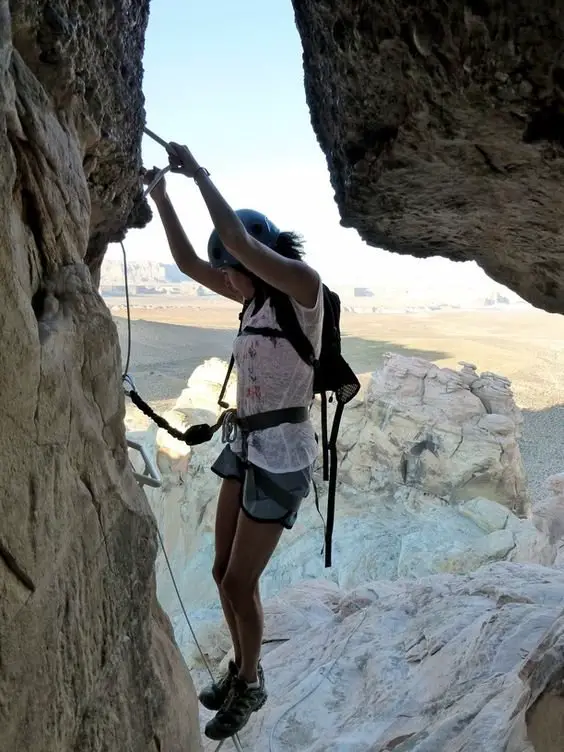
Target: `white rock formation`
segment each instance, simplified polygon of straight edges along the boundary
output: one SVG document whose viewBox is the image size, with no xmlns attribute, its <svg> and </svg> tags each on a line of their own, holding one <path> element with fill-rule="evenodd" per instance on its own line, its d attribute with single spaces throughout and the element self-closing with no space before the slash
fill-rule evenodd
<svg viewBox="0 0 564 752">
<path fill-rule="evenodd" d="M 286 591 L 266 605 L 266 643 L 263 661 L 270 697 L 264 709 L 256 715 L 241 735 L 243 748 L 257 752 L 440 752 L 558 752 L 562 751 L 564 698 L 562 688 L 562 655 L 564 648 L 564 618 L 563 614 L 564 572 L 533 565 L 519 565 L 502 562 L 484 567 L 468 576 L 436 575 L 418 580 L 376 581 L 344 593 L 330 582 L 307 582 Z"/>
<path fill-rule="evenodd" d="M 556 547 L 556 557 L 552 566 L 564 567 L 564 472 L 547 478 L 546 485 L 549 493 L 544 500 L 535 504 L 532 511 L 532 519 L 535 527 L 547 537 L 549 544 Z"/>
<path fill-rule="evenodd" d="M 508 380 L 491 373 L 477 374 L 474 366 L 465 363 L 461 372 L 435 366 L 424 359 L 388 354 L 383 368 L 373 373 L 364 393 L 347 411 L 347 428 L 342 432 L 341 443 L 346 455 L 342 463 L 341 480 L 366 491 L 389 494 L 404 486 L 445 500 L 450 503 L 480 496 L 502 503 L 520 515 L 527 511 L 526 481 L 518 446 L 522 418 L 513 398 Z"/>
<path fill-rule="evenodd" d="M 556 555 L 556 543 L 527 519 L 519 519 L 512 510 L 524 513 L 528 508 L 518 441 L 521 419 L 506 379 L 490 374 L 479 375 L 466 363 L 461 372 L 441 369 L 421 359 L 389 355 L 382 370 L 362 377 L 362 392 L 345 410 L 339 449 L 340 467 L 332 570 L 324 570 L 322 556 L 323 526 L 311 497 L 305 502 L 294 530 L 285 535 L 262 580 L 263 597 L 271 597 L 286 587 L 306 579 L 328 577 L 345 590 L 378 578 L 419 577 L 438 572 L 461 573 L 502 558 L 551 564 Z M 212 657 L 221 658 L 228 644 L 227 634 L 218 629 L 218 602 L 211 574 L 215 504 L 219 481 L 208 469 L 221 449 L 219 434 L 211 442 L 190 449 L 161 430 L 148 432 L 145 439 L 157 453 L 164 487 L 148 493 L 183 596 L 189 604 L 199 636 Z M 176 405 L 165 417 L 180 429 L 199 422 L 214 423 L 217 413 L 217 400 L 226 365 L 214 358 L 195 370 Z M 173 620 L 177 637 L 191 664 L 194 654 L 191 637 L 184 623 L 164 560 L 157 558 L 159 596 Z M 228 396 L 233 404 L 234 379 Z"/>
</svg>

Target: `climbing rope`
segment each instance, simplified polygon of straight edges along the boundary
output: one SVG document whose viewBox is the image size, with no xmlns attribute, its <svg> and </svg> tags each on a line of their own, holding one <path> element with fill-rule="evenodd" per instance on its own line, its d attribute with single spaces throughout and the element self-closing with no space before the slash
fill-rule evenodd
<svg viewBox="0 0 564 752">
<path fill-rule="evenodd" d="M 198 651 L 212 683 L 216 682 L 213 672 L 200 644 L 193 627 L 179 590 L 175 576 L 157 523 L 156 528 L 159 542 L 173 585 L 176 595 L 186 622 Z M 235 748 L 240 752 L 244 752 L 237 734 L 232 738 Z M 226 740 L 222 740 L 216 748 L 215 752 L 219 750 Z"/>
<path fill-rule="evenodd" d="M 321 677 L 317 683 L 302 697 L 301 697 L 294 703 L 283 711 L 271 729 L 269 736 L 269 752 L 275 752 L 273 745 L 274 735 L 281 721 L 292 711 L 311 696 L 321 685 L 324 680 L 328 679 L 331 673 L 342 656 L 352 638 L 363 624 L 367 616 L 367 610 L 364 610 L 362 616 L 347 637 L 337 655 L 326 672 L 323 671 L 323 667 L 320 668 Z M 312 677 L 309 672 L 307 678 Z"/>
<path fill-rule="evenodd" d="M 123 259 L 123 268 L 127 317 L 127 346 L 125 366 L 123 371 L 122 380 L 129 380 L 132 389 L 134 385 L 128 374 L 131 354 L 131 326 L 130 303 L 129 294 L 128 275 L 127 260 L 125 247 L 123 241 L 120 241 Z"/>
<path fill-rule="evenodd" d="M 159 529 L 157 524 L 157 534 L 161 548 L 181 609 L 193 639 L 212 682 L 215 683 L 215 678 L 209 662 L 206 657 L 196 635 L 179 590 L 169 558 Z M 239 752 L 243 752 L 238 735 L 235 735 L 232 739 L 235 747 Z M 226 740 L 222 740 L 216 748 L 215 752 L 219 751 Z"/>
<path fill-rule="evenodd" d="M 126 360 L 123 375 L 123 380 L 128 377 L 131 353 L 131 325 L 128 271 L 127 259 L 125 247 L 123 241 L 120 242 L 123 260 L 123 268 L 127 316 L 127 345 Z M 162 179 L 166 173 L 170 171 L 170 166 L 166 166 L 157 172 L 153 180 L 143 193 L 143 198 L 150 194 Z M 133 389 L 133 382 L 130 381 L 131 385 Z"/>
<path fill-rule="evenodd" d="M 129 373 L 132 337 L 131 332 L 131 311 L 129 291 L 127 252 L 124 243 L 120 241 L 123 259 L 123 266 L 127 322 L 127 341 L 125 365 L 122 378 L 129 387 L 129 391 L 125 390 L 134 403 L 146 414 L 159 424 L 157 420 L 158 416 L 139 398 L 141 405 L 136 402 L 135 397 L 138 397 L 133 380 Z M 157 533 L 159 542 L 181 610 L 200 656 L 212 682 L 216 681 L 209 662 L 206 657 L 197 637 L 182 598 L 158 524 L 156 524 Z M 151 192 L 170 169 L 169 165 L 159 171 L 144 192 L 142 197 L 146 197 Z M 237 734 L 231 737 L 237 752 L 244 752 Z M 214 751 L 219 752 L 226 740 L 222 740 Z M 219 424 L 211 428 L 216 430 L 222 425 L 223 421 L 218 421 Z M 178 432 L 180 439 L 186 435 Z M 163 419 L 159 419 L 166 424 L 165 428 L 169 424 Z"/>
<path fill-rule="evenodd" d="M 123 258 L 123 269 L 127 316 L 127 347 L 125 367 L 122 376 L 125 392 L 136 407 L 158 426 L 167 432 L 176 439 L 192 446 L 210 441 L 216 432 L 223 427 L 225 432 L 231 430 L 233 415 L 233 411 L 228 410 L 221 414 L 217 422 L 212 426 L 201 424 L 191 426 L 184 432 L 180 431 L 174 427 L 165 419 L 154 411 L 147 402 L 145 402 L 137 392 L 133 379 L 129 373 L 131 350 L 131 317 L 128 272 L 127 255 L 123 241 L 120 241 Z M 166 173 L 170 171 L 170 166 L 166 166 L 158 171 L 153 179 L 143 193 L 143 197 L 149 195 L 163 178 Z M 165 147 L 166 143 L 146 128 L 145 131 Z"/>
</svg>

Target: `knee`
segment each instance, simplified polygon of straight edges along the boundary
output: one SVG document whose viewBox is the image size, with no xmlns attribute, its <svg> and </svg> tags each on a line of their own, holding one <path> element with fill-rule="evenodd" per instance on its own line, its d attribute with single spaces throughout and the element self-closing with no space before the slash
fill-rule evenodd
<svg viewBox="0 0 564 752">
<path fill-rule="evenodd" d="M 220 561 L 215 561 L 212 570 L 212 575 L 215 582 L 218 587 L 222 587 L 222 583 L 225 576 L 226 570 L 226 565 Z"/>
<path fill-rule="evenodd" d="M 256 587 L 255 582 L 250 582 L 247 577 L 241 576 L 228 570 L 223 576 L 220 586 L 223 593 L 231 603 L 235 606 L 243 604 L 249 600 L 253 600 Z"/>
</svg>

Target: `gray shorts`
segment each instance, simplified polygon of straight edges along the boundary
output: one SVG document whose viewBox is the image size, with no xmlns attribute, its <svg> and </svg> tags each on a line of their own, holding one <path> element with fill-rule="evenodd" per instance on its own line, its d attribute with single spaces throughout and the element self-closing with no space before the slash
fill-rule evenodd
<svg viewBox="0 0 564 752">
<path fill-rule="evenodd" d="M 287 529 L 291 529 L 296 521 L 298 511 L 302 501 L 309 494 L 312 478 L 312 466 L 299 471 L 280 473 L 273 473 L 253 465 L 247 465 L 226 445 L 211 468 L 214 473 L 220 477 L 239 480 L 242 484 L 241 495 L 241 508 L 248 517 L 258 522 L 279 522 Z"/>
</svg>

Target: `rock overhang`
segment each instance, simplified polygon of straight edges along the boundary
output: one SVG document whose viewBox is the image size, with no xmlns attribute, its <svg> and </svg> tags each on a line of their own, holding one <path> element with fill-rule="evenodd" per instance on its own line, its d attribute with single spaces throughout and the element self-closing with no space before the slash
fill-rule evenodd
<svg viewBox="0 0 564 752">
<path fill-rule="evenodd" d="M 343 226 L 354 227 L 369 245 L 419 257 L 441 255 L 456 261 L 475 260 L 492 278 L 510 288 L 532 304 L 551 312 L 564 312 L 564 234 L 562 230 L 564 158 L 564 20 L 555 2 L 524 0 L 510 4 L 480 0 L 450 3 L 434 0 L 422 7 L 419 3 L 363 0 L 293 0 L 297 26 L 302 39 L 306 93 L 312 124 L 327 161 Z"/>
</svg>

